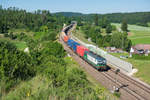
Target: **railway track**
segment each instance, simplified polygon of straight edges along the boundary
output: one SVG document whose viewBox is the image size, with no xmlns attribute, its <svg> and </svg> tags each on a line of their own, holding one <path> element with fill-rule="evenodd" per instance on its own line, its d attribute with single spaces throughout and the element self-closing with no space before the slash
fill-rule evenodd
<svg viewBox="0 0 150 100">
<path fill-rule="evenodd" d="M 115 78 L 114 70 L 113 72 L 112 70 L 108 72 L 100 72 L 96 70 L 90 65 L 82 59 L 75 54 L 70 48 L 68 48 L 66 44 L 61 40 L 61 43 L 65 46 L 65 50 L 70 53 L 73 58 L 77 61 L 79 61 L 79 64 L 82 66 L 86 66 L 87 68 L 85 68 L 87 72 L 88 70 L 90 74 L 97 80 L 101 83 L 102 80 L 103 80 L 104 81 L 106 81 L 102 84 L 105 86 L 105 87 L 110 89 L 110 87 L 108 87 L 104 84 L 111 84 L 111 88 L 112 87 L 115 85 L 117 85 L 117 87 L 121 87 L 123 88 L 120 88 L 121 95 L 123 100 L 150 100 L 149 97 L 144 96 L 146 95 L 141 95 L 141 94 L 136 92 L 132 89 L 133 87 L 122 87 L 124 86 L 125 86 L 124 82 L 125 84 L 124 80 L 121 80 L 123 79 L 117 81 L 117 84 L 116 82 L 114 78 Z M 103 79 L 102 78 L 102 76 L 105 77 L 106 79 L 104 80 L 104 78 Z M 106 83 L 108 80 L 112 82 Z M 126 96 L 122 96 L 123 95 L 124 95 L 123 93 L 125 93 L 125 95 Z M 91 67 L 88 68 L 87 65 Z M 124 99 L 127 98 L 129 99 Z"/>
<path fill-rule="evenodd" d="M 128 93 L 129 94 L 135 97 L 135 100 L 147 100 L 144 96 L 140 95 L 133 91 L 131 91 L 133 90 L 129 88 L 124 85 L 120 82 L 117 81 L 117 83 L 113 78 L 112 80 L 112 76 L 106 73 L 102 73 L 102 74 L 114 83 L 115 83 L 115 86 L 120 87 L 124 87 L 122 89 Z"/>
<path fill-rule="evenodd" d="M 121 73 L 120 72 L 117 76 L 117 82 L 121 84 L 118 88 L 124 86 L 126 87 L 133 92 L 143 98 L 143 100 L 150 100 L 150 88 L 147 86 L 146 86 L 138 81 L 137 81 L 131 77 L 128 76 Z M 116 79 L 115 71 L 116 70 L 112 69 L 107 72 L 104 72 L 108 74 L 107 75 L 111 76 L 115 81 Z"/>
<path fill-rule="evenodd" d="M 81 66 L 82 67 L 92 76 L 99 82 L 107 88 L 111 90 L 112 90 L 113 85 L 114 86 L 118 87 L 120 92 L 121 92 L 121 100 L 150 100 L 150 87 L 149 87 L 134 79 L 128 76 L 123 74 L 124 73 L 118 73 L 117 78 L 116 78 L 115 70 L 114 69 L 110 69 L 109 71 L 104 72 L 100 72 L 94 69 L 92 66 L 82 59 L 71 50 L 64 42 L 61 37 L 60 35 L 60 41 L 63 45 L 65 49 Z M 117 82 L 116 80 L 117 79 Z"/>
<path fill-rule="evenodd" d="M 118 73 L 119 76 L 124 78 L 126 80 L 130 82 L 133 82 L 131 83 L 139 87 L 148 93 L 149 93 L 150 96 L 150 87 L 145 85 L 145 84 L 142 83 L 136 80 L 131 77 L 128 76 L 121 73 Z M 115 73 L 115 70 L 109 70 L 111 71 Z"/>
</svg>

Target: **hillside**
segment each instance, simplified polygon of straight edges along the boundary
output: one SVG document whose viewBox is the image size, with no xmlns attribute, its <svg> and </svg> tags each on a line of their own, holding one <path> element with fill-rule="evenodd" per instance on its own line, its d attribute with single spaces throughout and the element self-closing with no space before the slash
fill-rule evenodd
<svg viewBox="0 0 150 100">
<path fill-rule="evenodd" d="M 76 100 L 76 98 L 80 100 L 86 100 L 88 99 L 93 100 L 97 100 L 105 98 L 110 96 L 116 100 L 116 97 L 107 90 L 102 86 L 98 84 L 87 74 L 83 71 L 75 61 L 69 57 L 67 57 L 67 53 L 64 49 L 62 45 L 58 41 L 58 34 L 62 28 L 62 24 L 68 22 L 64 17 L 60 16 L 59 17 L 53 16 L 47 11 L 40 11 L 43 13 L 31 13 L 13 8 L 14 9 L 9 9 L 5 10 L 0 8 L 0 20 L 1 18 L 0 25 L 0 100 L 47 100 L 48 98 L 57 100 Z M 23 52 L 25 48 L 28 48 L 27 52 Z"/>
<path fill-rule="evenodd" d="M 74 12 L 59 12 L 57 13 L 52 13 L 55 15 L 62 15 L 66 17 L 76 17 L 85 15 L 85 14 Z"/>
<path fill-rule="evenodd" d="M 135 24 L 145 26 L 147 26 L 147 23 L 150 22 L 150 12 L 133 12 L 131 13 L 114 13 L 102 14 L 98 14 L 99 18 L 101 19 L 103 17 L 107 17 L 110 22 L 115 23 L 120 23 L 123 21 L 121 20 L 126 20 L 128 24 Z M 59 12 L 54 14 L 60 14 L 67 17 L 79 17 L 84 18 L 84 20 L 86 19 L 88 21 L 93 21 L 93 16 L 96 14 L 84 14 L 80 13 L 66 12 Z"/>
</svg>

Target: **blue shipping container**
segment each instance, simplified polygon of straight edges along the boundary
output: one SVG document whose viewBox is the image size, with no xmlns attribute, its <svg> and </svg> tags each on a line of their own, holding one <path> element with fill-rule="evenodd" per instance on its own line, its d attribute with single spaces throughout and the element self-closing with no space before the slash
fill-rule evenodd
<svg viewBox="0 0 150 100">
<path fill-rule="evenodd" d="M 81 45 L 80 44 L 76 42 L 73 42 L 73 47 L 72 47 L 75 52 L 76 52 L 77 48 L 77 46 Z"/>
<path fill-rule="evenodd" d="M 81 45 L 80 44 L 71 39 L 70 38 L 67 42 L 68 46 L 71 47 L 76 53 L 77 45 Z"/>
<path fill-rule="evenodd" d="M 70 38 L 67 42 L 67 45 L 70 47 L 72 47 L 72 43 L 75 42 L 71 39 Z"/>
</svg>

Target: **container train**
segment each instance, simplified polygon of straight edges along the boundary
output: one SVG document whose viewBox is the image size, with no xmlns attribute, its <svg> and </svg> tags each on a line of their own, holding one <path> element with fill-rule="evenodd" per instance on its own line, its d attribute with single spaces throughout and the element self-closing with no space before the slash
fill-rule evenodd
<svg viewBox="0 0 150 100">
<path fill-rule="evenodd" d="M 70 23 L 72 24 L 62 30 L 62 35 L 61 35 L 63 40 L 68 46 L 69 47 L 74 51 L 72 52 L 74 52 L 83 59 L 90 64 L 95 68 L 98 70 L 102 71 L 103 70 L 107 70 L 106 61 L 106 59 L 96 54 L 95 54 L 89 50 L 87 50 L 89 49 L 83 46 L 79 43 L 70 38 L 69 39 L 69 34 L 68 34 L 70 30 L 74 25 L 76 23 Z"/>
</svg>

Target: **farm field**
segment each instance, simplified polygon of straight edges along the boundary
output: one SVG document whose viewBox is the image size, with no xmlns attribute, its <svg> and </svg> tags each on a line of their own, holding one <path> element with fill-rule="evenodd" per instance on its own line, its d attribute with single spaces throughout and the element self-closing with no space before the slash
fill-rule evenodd
<svg viewBox="0 0 150 100">
<path fill-rule="evenodd" d="M 130 58 L 126 59 L 121 59 L 131 63 L 132 64 L 134 68 L 138 69 L 138 71 L 135 75 L 134 73 L 134 76 L 147 83 L 150 84 L 150 77 L 149 79 L 150 75 L 149 72 L 150 74 L 150 66 L 149 68 L 150 64 L 150 61 L 148 60 L 137 60 Z M 85 42 L 86 43 L 92 43 L 86 40 L 88 39 L 85 39 L 83 32 L 82 33 L 79 29 L 78 31 L 75 32 L 77 33 L 73 33 L 74 35 L 75 36 L 79 38 L 80 40 Z M 122 55 L 129 56 L 129 54 L 127 53 L 110 53 L 113 55 L 119 58 L 121 54 Z M 140 32 L 139 35 L 135 36 L 132 37 L 138 37 L 139 36 L 140 38 Z M 145 36 L 147 34 L 149 34 L 145 32 Z M 148 38 L 149 40 L 150 42 L 150 38 Z M 146 39 L 145 41 L 147 42 Z M 138 41 L 137 39 L 136 41 Z M 138 35 L 138 32 L 137 33 Z"/>
<path fill-rule="evenodd" d="M 150 44 L 150 27 L 146 27 L 135 25 L 128 25 L 128 28 L 130 32 L 130 33 L 129 37 L 128 35 L 129 39 L 131 39 L 133 45 L 140 44 Z M 115 23 L 111 23 L 114 25 L 118 28 L 122 27 L 121 26 L 121 24 Z"/>
</svg>

